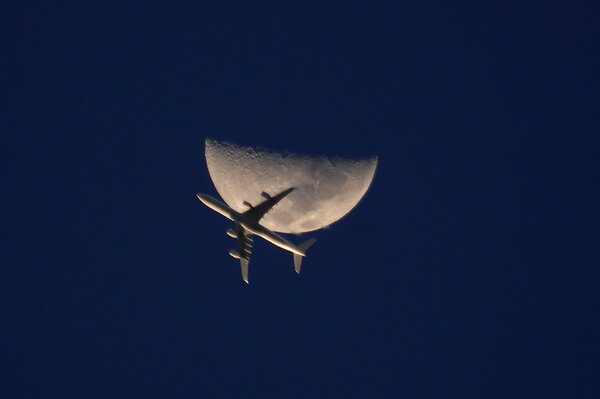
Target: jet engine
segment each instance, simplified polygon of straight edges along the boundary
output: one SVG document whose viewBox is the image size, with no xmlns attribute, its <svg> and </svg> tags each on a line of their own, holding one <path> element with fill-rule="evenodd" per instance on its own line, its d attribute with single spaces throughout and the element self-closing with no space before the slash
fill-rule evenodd
<svg viewBox="0 0 600 399">
<path fill-rule="evenodd" d="M 238 251 L 237 251 L 233 249 L 232 249 L 229 251 L 229 255 L 236 259 L 240 259 L 240 255 L 239 255 Z"/>
<path fill-rule="evenodd" d="M 230 228 L 226 232 L 228 236 L 232 238 L 237 238 L 237 234 Z"/>
</svg>

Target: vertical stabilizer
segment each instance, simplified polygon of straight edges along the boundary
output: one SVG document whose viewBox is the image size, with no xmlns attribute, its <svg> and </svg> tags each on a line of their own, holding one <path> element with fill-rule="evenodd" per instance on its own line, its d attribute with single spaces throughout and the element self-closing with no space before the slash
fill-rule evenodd
<svg viewBox="0 0 600 399">
<path fill-rule="evenodd" d="M 297 274 L 300 274 L 302 261 L 303 257 L 300 255 L 294 253 L 293 255 L 294 259 L 294 264 L 295 270 Z M 306 252 L 310 246 L 311 246 L 316 242 L 316 238 L 311 238 L 298 246 L 298 247 L 302 252 L 306 253 Z"/>
</svg>

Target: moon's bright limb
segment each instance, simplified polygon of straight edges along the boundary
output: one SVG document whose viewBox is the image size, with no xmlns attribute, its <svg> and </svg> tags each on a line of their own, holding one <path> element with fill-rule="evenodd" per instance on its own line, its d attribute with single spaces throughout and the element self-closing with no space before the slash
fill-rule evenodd
<svg viewBox="0 0 600 399">
<path fill-rule="evenodd" d="M 243 204 L 244 200 L 255 205 L 263 201 L 262 192 L 274 195 L 290 187 L 297 188 L 265 215 L 261 222 L 265 227 L 277 232 L 298 234 L 323 228 L 339 220 L 355 207 L 367 191 L 373 179 L 377 165 L 377 157 L 356 160 L 317 158 L 287 153 L 283 154 L 207 139 L 205 143 L 205 153 L 209 174 L 219 194 L 229 206 L 239 212 L 249 209 Z"/>
</svg>

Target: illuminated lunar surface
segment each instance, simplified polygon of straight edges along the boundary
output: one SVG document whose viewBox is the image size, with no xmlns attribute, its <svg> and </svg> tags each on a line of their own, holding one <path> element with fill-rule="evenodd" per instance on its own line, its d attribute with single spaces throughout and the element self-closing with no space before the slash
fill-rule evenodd
<svg viewBox="0 0 600 399">
<path fill-rule="evenodd" d="M 276 232 L 298 234 L 323 228 L 339 220 L 355 207 L 367 191 L 373 179 L 377 165 L 377 157 L 357 160 L 337 159 L 330 159 L 326 157 L 310 157 L 287 153 L 283 154 L 250 147 L 241 147 L 230 143 L 206 140 L 205 145 L 205 153 L 209 174 L 219 194 L 227 204 L 238 212 L 242 212 L 248 209 L 242 202 L 247 201 L 254 205 L 263 201 L 262 191 L 275 195 L 290 187 L 297 187 L 294 191 L 284 198 L 267 213 L 261 221 L 262 225 Z"/>
</svg>

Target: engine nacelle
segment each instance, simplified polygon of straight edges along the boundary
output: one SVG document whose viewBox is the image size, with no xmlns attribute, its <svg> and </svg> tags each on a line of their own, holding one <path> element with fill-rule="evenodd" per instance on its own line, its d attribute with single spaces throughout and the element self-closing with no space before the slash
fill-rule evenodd
<svg viewBox="0 0 600 399">
<path fill-rule="evenodd" d="M 240 259 L 240 255 L 239 255 L 238 251 L 237 251 L 233 249 L 232 249 L 229 251 L 229 255 L 236 259 Z"/>
<path fill-rule="evenodd" d="M 237 238 L 237 234 L 230 228 L 226 232 L 228 236 L 232 238 Z"/>
</svg>

